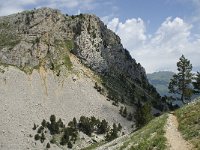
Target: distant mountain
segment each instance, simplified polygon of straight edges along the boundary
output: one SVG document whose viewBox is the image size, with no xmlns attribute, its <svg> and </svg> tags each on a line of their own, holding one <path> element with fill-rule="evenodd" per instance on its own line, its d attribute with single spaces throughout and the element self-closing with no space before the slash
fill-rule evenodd
<svg viewBox="0 0 200 150">
<path fill-rule="evenodd" d="M 160 94 L 161 96 L 170 94 L 168 92 L 168 85 L 170 81 L 170 80 L 174 74 L 173 72 L 169 71 L 158 71 L 160 72 L 155 72 L 151 74 L 147 74 L 147 77 L 149 81 L 157 90 Z"/>
</svg>

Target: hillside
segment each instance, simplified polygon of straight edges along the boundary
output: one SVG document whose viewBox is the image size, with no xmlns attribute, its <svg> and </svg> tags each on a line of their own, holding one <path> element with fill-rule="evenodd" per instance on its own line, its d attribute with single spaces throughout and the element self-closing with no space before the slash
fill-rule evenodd
<svg viewBox="0 0 200 150">
<path fill-rule="evenodd" d="M 186 140 L 193 144 L 194 148 L 195 149 L 200 150 L 200 115 L 200 98 L 198 98 L 192 102 L 188 105 L 176 111 L 175 113 L 178 119 L 179 125 L 178 129 L 179 129 L 183 136 L 185 140 Z"/>
<path fill-rule="evenodd" d="M 56 73 L 58 76 L 70 71 L 73 67 L 69 57 L 70 52 L 80 59 L 81 63 L 88 67 L 100 76 L 102 85 L 107 89 L 106 93 L 113 99 L 126 102 L 133 103 L 138 100 L 142 100 L 144 96 L 153 101 L 154 105 L 159 104 L 159 95 L 156 91 L 153 86 L 149 84 L 146 75 L 144 68 L 132 58 L 127 50 L 123 48 L 119 37 L 105 26 L 99 18 L 93 15 L 83 14 L 75 16 L 68 16 L 62 14 L 57 10 L 46 8 L 36 10 L 26 11 L 21 13 L 3 17 L 0 18 L 0 33 L 1 37 L 0 42 L 1 43 L 0 60 L 1 64 L 5 66 L 10 65 L 15 66 L 23 71 L 27 73 L 32 73 L 33 69 L 37 69 L 42 66 L 46 69 L 49 69 Z"/>
<path fill-rule="evenodd" d="M 147 74 L 147 77 L 150 83 L 154 86 L 161 96 L 168 95 L 169 95 L 168 91 L 168 87 L 170 80 L 174 74 L 173 72 L 167 71 L 158 71 L 160 72 L 156 72 L 149 74 Z"/>
<path fill-rule="evenodd" d="M 152 103 L 154 107 L 158 108 L 162 104 L 160 100 L 160 96 L 152 85 L 148 82 L 144 68 L 132 58 L 127 50 L 123 48 L 119 37 L 105 26 L 99 18 L 93 15 L 83 14 L 72 16 L 64 15 L 58 10 L 47 8 L 42 8 L 6 16 L 0 18 L 0 87 L 1 91 L 0 104 L 0 116 L 1 120 L 0 129 L 0 145 L 2 150 L 13 149 L 19 150 L 28 149 L 44 149 L 51 138 L 59 138 L 64 134 L 63 127 L 60 132 L 61 134 L 53 136 L 49 134 L 50 131 L 42 129 L 41 137 L 45 134 L 44 143 L 34 140 L 35 132 L 41 132 L 33 130 L 35 124 L 39 126 L 44 119 L 47 121 L 52 114 L 61 119 L 66 126 L 74 117 L 78 118 L 84 115 L 88 117 L 94 116 L 100 120 L 106 119 L 111 127 L 113 123 L 122 124 L 122 130 L 119 134 L 126 134 L 131 132 L 134 128 L 134 121 L 128 121 L 126 117 L 122 117 L 119 113 L 120 106 L 127 107 L 127 113 L 132 113 L 136 110 L 134 104 L 139 101 Z M 81 149 L 101 140 L 102 135 L 95 138 L 80 134 L 78 137 L 78 141 L 74 146 L 75 149 Z M 51 145 L 51 149 L 68 149 L 55 143 Z"/>
<path fill-rule="evenodd" d="M 142 150 L 152 149 L 167 150 L 167 149 L 174 150 L 180 150 L 178 149 L 187 150 L 199 150 L 200 148 L 199 142 L 200 138 L 200 131 L 199 120 L 200 116 L 199 112 L 200 104 L 200 97 L 193 102 L 175 111 L 175 113 L 167 113 L 161 116 L 154 119 L 148 124 L 144 127 L 135 132 L 117 139 L 111 142 L 101 146 L 95 149 L 102 150 L 106 149 L 113 150 L 130 150 L 134 149 L 135 150 L 139 149 Z"/>
</svg>

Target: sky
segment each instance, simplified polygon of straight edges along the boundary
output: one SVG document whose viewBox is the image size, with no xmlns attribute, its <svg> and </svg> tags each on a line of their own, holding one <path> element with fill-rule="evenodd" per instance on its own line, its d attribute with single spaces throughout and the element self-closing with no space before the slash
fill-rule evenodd
<svg viewBox="0 0 200 150">
<path fill-rule="evenodd" d="M 182 54 L 192 62 L 194 71 L 200 71 L 200 0 L 108 0 L 43 0 L 0 0 L 0 16 L 7 15 L 29 9 L 44 7 L 49 7 L 59 9 L 63 13 L 71 14 L 88 13 L 97 15 L 107 26 L 110 29 L 120 36 L 123 45 L 130 53 L 134 59 L 144 67 L 147 73 L 151 73 L 157 71 L 177 71 L 176 63 Z"/>
</svg>

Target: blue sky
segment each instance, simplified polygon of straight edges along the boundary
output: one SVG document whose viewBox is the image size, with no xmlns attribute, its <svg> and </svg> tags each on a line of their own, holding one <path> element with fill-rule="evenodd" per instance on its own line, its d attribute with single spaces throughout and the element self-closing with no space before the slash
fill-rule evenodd
<svg viewBox="0 0 200 150">
<path fill-rule="evenodd" d="M 163 70 L 169 70 L 176 71 L 176 63 L 179 57 L 183 54 L 190 60 L 196 70 L 200 70 L 200 63 L 199 59 L 200 53 L 200 0 L 108 0 L 47 0 L 8 0 L 6 1 L 0 0 L 0 14 L 1 16 L 10 14 L 28 9 L 43 7 L 48 7 L 60 9 L 64 13 L 72 14 L 83 13 L 90 13 L 95 14 L 100 17 L 109 28 L 119 35 L 125 48 L 129 50 L 133 58 L 134 58 L 144 66 L 147 72 L 151 72 Z"/>
</svg>

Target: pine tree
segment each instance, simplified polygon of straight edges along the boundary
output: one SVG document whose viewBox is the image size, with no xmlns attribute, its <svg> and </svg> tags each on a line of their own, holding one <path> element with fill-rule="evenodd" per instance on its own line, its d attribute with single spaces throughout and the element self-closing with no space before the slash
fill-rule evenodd
<svg viewBox="0 0 200 150">
<path fill-rule="evenodd" d="M 109 128 L 108 127 L 108 123 L 104 118 L 98 127 L 98 132 L 99 134 L 103 134 L 107 132 Z"/>
<path fill-rule="evenodd" d="M 122 129 L 122 127 L 120 123 L 119 122 L 117 129 L 118 127 L 118 131 L 121 131 Z"/>
<path fill-rule="evenodd" d="M 42 144 L 46 138 L 45 137 L 44 133 L 42 133 L 41 136 L 40 140 L 41 142 Z"/>
<path fill-rule="evenodd" d="M 34 125 L 32 129 L 35 130 L 37 129 L 37 127 L 35 123 L 34 124 Z"/>
<path fill-rule="evenodd" d="M 119 112 L 119 114 L 123 115 L 122 114 L 123 110 L 123 106 L 121 106 Z"/>
<path fill-rule="evenodd" d="M 115 123 L 113 124 L 113 128 L 108 134 L 107 132 L 106 139 L 107 141 L 111 141 L 116 138 L 118 137 L 118 129 Z"/>
<path fill-rule="evenodd" d="M 134 113 L 134 118 L 136 122 L 136 126 L 139 128 L 143 126 L 149 122 L 153 117 L 152 113 L 151 112 L 151 104 L 149 103 L 148 102 L 143 105 L 140 103 L 140 100 L 137 105 L 135 115 Z"/>
<path fill-rule="evenodd" d="M 61 144 L 62 145 L 66 145 L 69 141 L 69 128 L 67 128 L 64 130 L 64 134 L 62 138 L 61 139 L 60 145 Z"/>
<path fill-rule="evenodd" d="M 50 118 L 51 123 L 55 123 L 56 119 L 55 115 L 51 115 Z"/>
<path fill-rule="evenodd" d="M 34 138 L 35 138 L 36 141 L 40 139 L 41 138 L 39 134 L 36 134 Z"/>
<path fill-rule="evenodd" d="M 77 125 L 77 121 L 75 117 L 73 119 L 74 126 L 76 129 Z"/>
<path fill-rule="evenodd" d="M 187 103 L 186 100 L 190 100 L 191 97 L 193 93 L 193 90 L 191 86 L 193 75 L 191 72 L 192 70 L 192 65 L 189 60 L 184 57 L 184 55 L 182 55 L 177 63 L 177 67 L 178 73 L 174 75 L 169 84 L 169 92 L 171 93 L 178 94 L 180 95 L 180 99 L 183 103 Z"/>
<path fill-rule="evenodd" d="M 68 144 L 68 148 L 70 148 L 70 150 L 73 146 L 71 142 L 69 140 Z"/>
<path fill-rule="evenodd" d="M 47 126 L 47 123 L 45 119 L 44 118 L 41 124 L 44 128 L 45 127 Z"/>
<path fill-rule="evenodd" d="M 200 93 L 200 74 L 198 71 L 194 79 L 196 80 L 193 82 L 194 90 L 195 93 Z"/>
<path fill-rule="evenodd" d="M 123 111 L 122 116 L 125 117 L 127 116 L 127 108 L 125 107 Z"/>
<path fill-rule="evenodd" d="M 46 147 L 47 149 L 50 148 L 50 143 L 47 143 Z"/>
<path fill-rule="evenodd" d="M 132 121 L 132 115 L 133 114 L 129 113 L 127 119 L 130 121 Z"/>
</svg>

